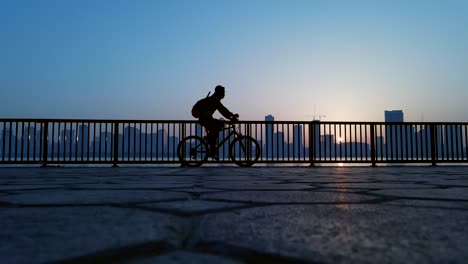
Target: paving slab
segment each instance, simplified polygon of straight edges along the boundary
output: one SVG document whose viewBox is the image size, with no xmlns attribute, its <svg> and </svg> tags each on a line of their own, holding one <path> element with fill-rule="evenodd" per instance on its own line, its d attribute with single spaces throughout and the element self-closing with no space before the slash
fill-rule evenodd
<svg viewBox="0 0 468 264">
<path fill-rule="evenodd" d="M 43 168 L 0 167 L 0 263 L 264 263 L 466 263 L 468 236 L 468 171 L 467 167 L 451 166 L 425 167 L 281 167 L 275 166 L 244 168 L 226 166 L 210 167 L 196 168 L 162 167 L 142 167 L 100 168 L 86 167 Z"/>
</svg>

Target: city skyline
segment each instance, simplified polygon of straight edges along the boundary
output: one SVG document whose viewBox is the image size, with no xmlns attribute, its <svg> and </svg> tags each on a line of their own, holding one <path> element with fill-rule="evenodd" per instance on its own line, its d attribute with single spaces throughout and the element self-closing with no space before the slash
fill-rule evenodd
<svg viewBox="0 0 468 264">
<path fill-rule="evenodd" d="M 468 24 L 468 2 L 459 0 L 437 1 L 302 1 L 261 0 L 217 1 L 212 0 L 194 1 L 175 0 L 170 2 L 145 0 L 134 2 L 105 0 L 101 1 L 5 0 L 0 5 L 0 57 L 0 116 L 6 118 L 75 118 L 169 120 L 192 120 L 190 110 L 194 103 L 220 84 L 226 86 L 226 98 L 222 101 L 232 112 L 239 113 L 242 120 L 262 120 L 265 115 L 272 114 L 279 120 L 307 121 L 318 115 L 327 121 L 384 121 L 384 109 L 402 109 L 406 114 L 405 121 L 468 121 L 468 114 L 465 110 L 465 100 L 468 96 L 468 76 L 464 73 L 468 65 L 468 33 L 463 25 Z"/>
</svg>

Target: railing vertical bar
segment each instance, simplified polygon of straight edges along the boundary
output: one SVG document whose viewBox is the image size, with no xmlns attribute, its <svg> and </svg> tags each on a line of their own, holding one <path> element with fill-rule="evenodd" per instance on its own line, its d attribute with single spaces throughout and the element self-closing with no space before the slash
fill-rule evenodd
<svg viewBox="0 0 468 264">
<path fill-rule="evenodd" d="M 41 161 L 43 157 L 42 155 L 43 151 L 43 139 L 44 127 L 43 129 L 44 123 L 42 122 L 40 122 L 40 127 L 39 144 L 39 161 Z"/>
<path fill-rule="evenodd" d="M 162 140 L 163 150 L 162 159 L 164 160 L 168 160 L 169 146 L 169 144 L 166 144 L 170 142 L 168 140 L 169 136 L 169 123 L 164 122 L 163 125 L 163 132 L 162 130 L 163 136 Z M 167 126 L 167 132 L 166 130 L 167 136 L 166 138 L 166 134 L 164 132 L 164 127 Z M 166 157 L 166 159 L 163 158 Z"/>
<path fill-rule="evenodd" d="M 310 166 L 314 166 L 313 151 L 314 146 L 313 137 L 314 139 L 313 130 L 313 124 L 314 123 L 310 122 L 308 124 L 308 136 L 309 154 L 309 160 Z"/>
<path fill-rule="evenodd" d="M 406 125 L 402 125 L 402 130 L 403 128 L 404 134 L 405 142 L 401 142 L 402 146 L 402 156 L 403 160 L 407 161 L 409 157 L 408 152 L 408 126 Z"/>
<path fill-rule="evenodd" d="M 139 161 L 141 161 L 142 157 L 142 122 L 139 122 L 139 149 L 138 148 L 139 156 Z"/>
<path fill-rule="evenodd" d="M 21 122 L 21 140 L 19 142 L 21 143 L 20 160 L 21 161 L 23 161 L 24 151 L 24 122 Z M 18 141 L 17 139 L 17 143 L 18 145 Z"/>
<path fill-rule="evenodd" d="M 72 121 L 70 121 L 69 138 L 68 137 L 69 141 L 69 161 L 73 160 L 72 159 L 72 148 L 73 136 L 72 138 L 73 125 Z"/>
<path fill-rule="evenodd" d="M 450 135 L 451 149 L 451 160 L 454 160 L 455 159 L 455 155 L 454 151 L 456 147 L 455 142 L 454 135 L 454 131 L 455 133 L 457 132 L 453 130 L 455 130 L 455 126 L 454 125 L 450 125 L 450 133 L 449 137 Z"/>
<path fill-rule="evenodd" d="M 98 160 L 101 161 L 102 159 L 102 144 L 99 139 L 99 151 Z M 102 122 L 99 122 L 99 135 L 102 135 Z"/>
<path fill-rule="evenodd" d="M 12 161 L 12 144 L 13 138 L 12 140 L 13 134 L 13 124 L 10 120 L 10 125 L 9 130 L 10 128 L 9 137 L 9 146 L 8 157 L 8 161 Z"/>
<path fill-rule="evenodd" d="M 156 160 L 159 160 L 159 123 L 156 123 L 156 151 L 155 149 L 156 153 Z"/>
<path fill-rule="evenodd" d="M 265 124 L 265 150 L 266 160 L 269 160 L 269 148 L 270 142 L 272 145 L 272 139 L 271 142 L 268 141 L 270 141 L 268 135 L 269 128 L 269 124 Z"/>
<path fill-rule="evenodd" d="M 114 144 L 113 146 L 114 138 L 114 127 L 113 123 L 108 123 L 108 129 L 106 137 L 106 149 L 109 151 L 107 155 L 109 156 L 110 161 L 113 161 L 112 154 L 113 156 Z"/>
<path fill-rule="evenodd" d="M 447 154 L 447 145 L 448 147 L 447 140 L 447 127 L 444 123 L 441 133 L 442 150 L 442 156 L 441 160 L 445 161 Z"/>
<path fill-rule="evenodd" d="M 108 153 L 109 149 L 108 140 L 108 136 L 109 124 L 108 122 L 104 122 L 104 129 L 100 136 L 99 137 L 99 144 L 103 145 L 104 152 L 103 161 L 108 161 Z M 104 133 L 104 138 L 102 137 L 102 133 Z"/>
<path fill-rule="evenodd" d="M 151 158 L 151 161 L 153 161 L 153 131 L 154 123 L 151 123 L 151 129 L 150 142 L 151 142 L 150 148 L 151 156 L 150 154 Z"/>
<path fill-rule="evenodd" d="M 318 158 L 319 156 L 318 161 L 321 162 L 323 157 L 322 154 L 322 131 L 325 129 L 322 129 L 322 125 L 319 121 L 318 126 L 319 128 L 318 133 L 319 131 L 318 136 L 319 137 L 316 136 L 317 139 L 318 137 Z"/>
<path fill-rule="evenodd" d="M 454 152 L 453 131 L 453 125 L 447 125 L 448 127 L 449 132 L 447 136 L 448 138 L 448 144 L 447 149 L 448 147 L 448 152 L 447 157 L 449 158 L 446 160 L 453 160 L 454 158 Z"/>
<path fill-rule="evenodd" d="M 384 159 L 384 134 L 382 128 L 385 126 L 381 124 L 379 124 L 380 136 L 380 161 L 383 161 Z M 386 156 L 385 159 L 387 159 Z M 385 146 L 387 145 L 386 143 Z M 385 140 L 387 140 L 386 138 Z"/>
<path fill-rule="evenodd" d="M 376 165 L 376 155 L 375 144 L 376 140 L 375 133 L 375 128 L 374 124 L 371 124 L 370 127 L 370 137 L 371 159 L 371 166 L 375 167 Z M 366 148 L 366 152 L 368 152 L 367 151 L 367 147 Z M 366 153 L 366 158 L 367 156 L 367 154 L 368 153 Z"/>
<path fill-rule="evenodd" d="M 281 124 L 282 129 L 281 127 L 282 131 L 281 132 L 282 134 L 280 135 L 283 135 L 280 139 L 281 139 L 281 161 L 284 161 L 284 153 L 285 153 L 284 149 L 284 123 Z M 278 134 L 278 138 L 280 134 L 278 132 L 277 136 Z"/>
<path fill-rule="evenodd" d="M 430 127 L 429 125 L 425 125 L 425 127 L 422 135 L 425 137 L 420 140 L 424 140 L 425 150 L 425 160 L 429 161 L 431 160 L 430 155 L 431 151 L 430 140 L 431 140 L 430 135 L 431 132 Z"/>
<path fill-rule="evenodd" d="M 466 158 L 468 161 L 468 125 L 464 125 L 465 137 L 465 150 L 464 148 L 463 153 L 465 153 L 464 159 Z"/>
<path fill-rule="evenodd" d="M 369 148 L 371 143 L 372 142 L 368 143 L 367 133 L 368 127 L 374 127 L 374 145 L 375 147 L 377 137 L 375 137 L 376 131 L 376 124 L 372 124 L 368 125 L 364 124 L 364 132 L 363 134 L 362 128 L 363 124 L 360 124 L 360 128 L 361 142 L 365 142 L 365 144 L 363 144 L 365 156 L 365 161 L 368 161 L 369 159 Z M 376 160 L 376 151 L 374 154 Z M 365 135 L 365 136 L 363 135 L 364 133 Z"/>
<path fill-rule="evenodd" d="M 334 134 L 332 133 L 331 124 L 329 123 L 327 127 L 328 131 L 327 141 L 328 143 L 328 152 L 327 154 L 329 161 L 332 161 L 332 139 Z"/>
<path fill-rule="evenodd" d="M 173 123 L 173 134 L 172 139 L 173 143 L 172 144 L 172 158 L 173 162 L 175 159 L 176 150 L 175 152 L 176 143 L 176 132 L 175 134 L 176 128 L 176 123 Z"/>
<path fill-rule="evenodd" d="M 118 122 L 114 122 L 113 125 L 112 133 L 113 141 L 111 147 L 111 151 L 113 154 L 113 165 L 114 167 L 117 166 L 119 153 L 119 124 Z M 123 152 L 123 147 L 122 149 L 122 154 Z M 122 141 L 123 143 L 123 138 Z M 122 156 L 123 158 L 123 153 Z"/>
<path fill-rule="evenodd" d="M 278 129 L 278 123 L 274 124 L 276 125 L 276 144 L 275 148 L 274 148 L 276 152 L 276 160 L 280 159 L 279 158 L 279 138 L 278 134 L 279 130 Z M 273 138 L 275 134 L 275 133 L 273 133 Z"/>
<path fill-rule="evenodd" d="M 340 123 L 338 126 L 339 134 L 338 132 L 339 136 L 339 161 L 342 161 L 342 155 L 343 149 L 342 142 L 343 144 L 342 131 L 342 126 Z"/>
<path fill-rule="evenodd" d="M 334 136 L 333 153 L 334 153 L 333 158 L 334 161 L 337 161 L 337 142 L 339 142 L 338 139 L 338 135 L 337 131 L 336 124 L 335 122 L 333 125 L 333 135 L 336 135 Z"/>
<path fill-rule="evenodd" d="M 303 135 L 301 140 L 302 152 L 302 161 L 307 161 L 306 156 L 307 152 L 306 151 L 306 144 L 305 142 L 306 138 L 305 134 L 306 136 L 306 124 L 302 124 L 302 128 L 301 126 L 302 131 L 302 135 Z"/>
<path fill-rule="evenodd" d="M 79 131 L 78 122 L 79 121 L 75 122 L 75 134 L 73 139 L 74 143 L 75 151 L 75 161 L 78 161 L 78 133 Z"/>
<path fill-rule="evenodd" d="M 15 123 L 16 126 L 15 131 L 15 149 L 14 153 L 15 153 L 14 157 L 14 161 L 17 161 L 18 153 L 18 133 L 19 125 L 17 120 Z"/>
<path fill-rule="evenodd" d="M 62 138 L 61 137 L 61 122 L 58 122 L 58 126 L 57 130 L 58 135 L 57 152 L 57 160 L 60 160 L 60 156 L 61 142 Z"/>
<path fill-rule="evenodd" d="M 457 135 L 458 133 L 457 140 L 460 142 L 457 144 L 458 148 L 457 152 L 458 154 L 457 159 L 460 161 L 462 161 L 464 156 L 463 155 L 463 127 L 461 124 L 457 126 Z"/>
<path fill-rule="evenodd" d="M 49 124 L 47 121 L 44 123 L 43 144 L 43 148 L 42 146 L 43 151 L 42 156 L 43 154 L 43 165 L 44 167 L 47 166 L 48 156 L 48 145 L 49 137 Z"/>
<path fill-rule="evenodd" d="M 30 128 L 31 124 L 29 120 L 28 122 L 27 131 L 28 132 L 27 135 L 27 161 L 30 161 L 30 134 L 31 126 Z"/>
<path fill-rule="evenodd" d="M 34 137 L 33 152 L 33 161 L 35 162 L 37 161 L 36 156 L 37 134 L 37 122 L 34 122 L 34 134 L 33 139 Z"/>
<path fill-rule="evenodd" d="M 6 123 L 5 121 L 3 122 L 3 126 L 2 133 L 3 131 L 2 142 L 2 162 L 6 161 L 5 160 L 5 151 L 6 135 Z"/>
<path fill-rule="evenodd" d="M 81 161 L 83 161 L 84 157 L 84 143 L 85 139 L 84 132 L 84 122 L 81 122 L 81 125 L 78 127 L 81 128 L 81 134 L 78 138 L 81 142 L 81 152 L 79 152 L 81 155 Z M 77 145 L 77 149 L 78 151 L 78 147 Z"/>
<path fill-rule="evenodd" d="M 359 144 L 360 161 L 365 161 L 367 162 L 369 157 L 368 156 L 368 148 L 370 148 L 370 143 L 368 138 L 367 137 L 363 137 L 362 126 L 364 125 L 361 123 L 359 123 L 359 128 L 357 132 L 358 132 L 359 136 Z M 364 127 L 364 130 L 368 129 L 367 128 L 366 124 Z M 374 131 L 375 133 L 375 129 L 374 127 Z"/>
<path fill-rule="evenodd" d="M 131 135 L 130 123 L 128 123 L 127 127 L 124 127 L 124 130 L 126 130 L 126 134 L 128 134 L 127 137 L 127 161 L 130 161 L 130 133 Z M 124 124 L 125 126 L 125 123 Z"/>
<path fill-rule="evenodd" d="M 54 156 L 55 145 L 54 143 L 55 131 L 55 122 L 52 122 L 52 133 L 50 143 L 51 141 L 51 161 L 52 161 L 56 160 L 54 158 L 55 154 Z"/>
<path fill-rule="evenodd" d="M 61 158 L 65 163 L 66 159 L 66 131 L 67 123 L 65 120 L 63 123 L 63 129 L 61 129 L 60 134 L 61 142 L 62 154 Z"/>
<path fill-rule="evenodd" d="M 166 123 L 167 127 L 167 136 L 166 140 L 167 144 L 166 149 L 167 152 L 165 153 L 166 161 L 169 161 L 170 159 L 170 146 L 171 148 L 170 140 L 171 130 L 170 123 L 168 122 Z"/>
<path fill-rule="evenodd" d="M 94 140 L 93 147 L 93 161 L 96 161 L 96 143 L 99 145 L 102 144 L 102 139 L 103 138 L 99 137 L 99 142 L 96 142 L 96 128 L 97 123 L 95 122 L 93 122 L 93 136 Z"/>
<path fill-rule="evenodd" d="M 288 135 L 289 142 L 288 146 L 288 150 L 293 153 L 292 154 L 292 162 L 297 162 L 301 160 L 301 146 L 300 148 L 301 143 L 299 139 L 299 135 L 301 134 L 301 125 L 299 124 L 289 124 L 288 129 L 292 131 L 292 135 L 291 139 Z M 288 151 L 288 154 L 289 156 L 289 152 Z"/>
<path fill-rule="evenodd" d="M 409 130 L 408 135 L 409 133 L 409 149 L 411 153 L 411 157 L 410 158 L 412 162 L 414 159 L 414 150 L 413 146 L 414 146 L 413 142 L 414 132 L 415 130 L 413 125 L 411 125 L 407 127 L 407 130 Z"/>
<path fill-rule="evenodd" d="M 345 149 L 345 161 L 348 161 L 348 143 L 349 145 L 348 138 L 348 129 L 349 125 L 347 124 L 345 124 L 344 127 L 344 133 L 345 147 L 344 145 Z M 351 143 L 350 146 L 351 148 Z"/>
<path fill-rule="evenodd" d="M 289 128 L 291 126 L 290 124 L 286 124 L 287 132 L 288 132 L 286 138 L 288 139 L 287 143 L 288 142 L 286 145 L 288 152 L 288 161 L 290 161 L 290 157 L 291 155 L 289 151 L 290 147 L 289 147 L 291 143 L 289 139 L 290 134 L 291 136 Z M 292 136 L 294 137 L 294 135 Z M 292 139 L 294 140 L 294 138 Z"/>
<path fill-rule="evenodd" d="M 263 125 L 261 124 L 259 124 L 260 128 L 260 133 L 261 145 L 260 160 L 263 161 L 265 159 L 264 154 L 264 150 L 263 146 L 264 144 L 266 148 L 266 146 L 265 142 L 266 142 L 264 137 L 263 136 Z"/>
<path fill-rule="evenodd" d="M 461 145 L 462 151 L 461 149 L 462 156 L 462 160 L 465 160 L 466 155 L 468 155 L 468 146 L 467 129 L 467 125 L 461 125 Z M 463 132 L 464 130 L 465 138 L 465 145 L 463 145 Z"/>
<path fill-rule="evenodd" d="M 90 158 L 91 140 L 91 130 L 90 132 L 91 127 L 91 123 L 92 122 L 88 121 L 87 126 L 87 132 L 86 140 L 87 138 L 86 145 L 86 161 L 89 162 L 90 162 Z M 93 145 L 96 144 L 96 140 L 95 133 L 93 135 Z M 93 122 L 93 129 L 96 125 L 96 122 Z"/>
<path fill-rule="evenodd" d="M 137 125 L 135 121 L 133 124 L 133 130 L 132 128 L 133 134 L 133 161 L 137 160 L 136 159 L 136 135 Z"/>
<path fill-rule="evenodd" d="M 403 136 L 403 132 L 402 127 L 403 127 L 400 123 L 397 127 L 397 132 L 396 130 L 397 135 L 396 139 L 397 139 L 396 149 L 397 153 L 396 158 L 397 156 L 397 160 L 402 160 L 403 158 L 403 153 L 404 155 L 403 148 L 403 141 L 404 137 Z"/>
<path fill-rule="evenodd" d="M 322 160 L 324 161 L 328 161 L 328 155 L 327 150 L 328 152 L 328 141 L 329 133 L 327 124 L 324 124 L 322 125 L 323 129 L 323 133 L 321 136 L 321 142 L 323 145 L 321 153 L 322 153 Z"/>
<path fill-rule="evenodd" d="M 350 124 L 350 134 L 352 135 L 354 142 L 354 153 L 352 157 L 352 161 L 353 159 L 354 161 L 358 160 L 358 153 L 359 153 L 358 149 L 357 132 L 357 125 L 355 122 L 354 124 Z M 353 127 L 354 129 L 354 134 L 353 131 Z M 362 153 L 361 154 L 362 156 Z"/>
<path fill-rule="evenodd" d="M 416 160 L 419 160 L 419 142 L 418 138 L 420 134 L 422 134 L 421 130 L 421 126 L 417 124 L 415 126 L 415 135 L 414 140 L 415 152 Z M 422 146 L 422 141 L 421 143 L 421 148 Z"/>
<path fill-rule="evenodd" d="M 148 150 L 148 122 L 145 122 L 145 131 L 144 136 L 145 134 L 145 141 L 144 139 L 145 144 L 144 146 L 145 152 L 144 150 L 145 154 L 144 159 L 146 162 L 148 159 L 147 160 L 148 152 L 147 154 Z"/>
<path fill-rule="evenodd" d="M 432 166 L 436 166 L 437 154 L 436 140 L 437 136 L 436 131 L 437 131 L 434 126 L 436 125 L 430 125 L 431 135 L 431 139 L 430 137 L 431 143 L 431 152 Z"/>
<path fill-rule="evenodd" d="M 16 132 L 15 149 L 15 161 L 22 161 L 23 149 L 22 151 L 23 140 L 23 136 L 24 132 L 22 131 L 23 129 L 23 122 L 17 121 L 16 124 Z M 21 137 L 20 135 L 21 132 Z"/>
</svg>

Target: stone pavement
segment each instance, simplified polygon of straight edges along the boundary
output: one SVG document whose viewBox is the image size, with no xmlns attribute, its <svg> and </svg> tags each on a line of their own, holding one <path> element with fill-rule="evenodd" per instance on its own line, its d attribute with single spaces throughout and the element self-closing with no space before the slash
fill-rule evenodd
<svg viewBox="0 0 468 264">
<path fill-rule="evenodd" d="M 120 168 L 0 168 L 0 263 L 291 263 L 468 263 L 468 167 L 420 167 L 259 167 L 249 168 L 227 167 L 179 168 L 172 167 Z"/>
</svg>

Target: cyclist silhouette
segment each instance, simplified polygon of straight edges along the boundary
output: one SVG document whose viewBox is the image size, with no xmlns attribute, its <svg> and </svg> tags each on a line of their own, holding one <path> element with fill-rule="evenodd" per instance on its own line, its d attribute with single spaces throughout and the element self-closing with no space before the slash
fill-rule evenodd
<svg viewBox="0 0 468 264">
<path fill-rule="evenodd" d="M 218 138 L 219 131 L 223 128 L 225 123 L 224 121 L 213 118 L 214 111 L 219 111 L 224 117 L 232 121 L 236 121 L 240 115 L 234 114 L 227 109 L 220 101 L 225 97 L 225 87 L 218 85 L 215 87 L 215 91 L 212 96 L 208 96 L 201 100 L 196 103 L 192 110 L 192 115 L 197 118 L 199 118 L 199 123 L 204 126 L 207 132 L 207 136 L 206 139 L 210 147 L 209 155 L 214 159 L 218 159 L 218 153 L 215 153 L 216 145 Z"/>
</svg>

